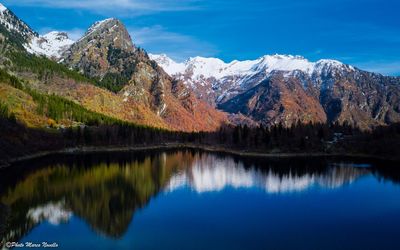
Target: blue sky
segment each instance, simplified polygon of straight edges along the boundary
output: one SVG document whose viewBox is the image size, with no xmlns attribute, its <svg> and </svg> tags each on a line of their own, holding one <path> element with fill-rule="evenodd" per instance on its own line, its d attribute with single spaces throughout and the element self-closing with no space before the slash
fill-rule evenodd
<svg viewBox="0 0 400 250">
<path fill-rule="evenodd" d="M 400 1 L 396 0 L 112 0 L 0 0 L 4 4 L 41 34 L 53 30 L 61 30 L 69 32 L 73 38 L 79 37 L 94 21 L 110 17 L 120 18 L 126 25 L 135 43 L 152 53 L 164 53 L 179 61 L 191 56 L 209 56 L 218 57 L 226 61 L 258 58 L 265 54 L 286 54 L 301 55 L 313 61 L 324 58 L 333 58 L 366 70 L 374 71 L 389 75 L 400 75 Z"/>
</svg>

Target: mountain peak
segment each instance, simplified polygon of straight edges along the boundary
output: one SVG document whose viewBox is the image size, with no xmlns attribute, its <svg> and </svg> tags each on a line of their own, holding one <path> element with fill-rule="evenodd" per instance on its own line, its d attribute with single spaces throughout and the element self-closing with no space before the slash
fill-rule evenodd
<svg viewBox="0 0 400 250">
<path fill-rule="evenodd" d="M 100 29 L 106 25 L 113 24 L 121 23 L 122 24 L 118 19 L 114 18 L 109 18 L 99 21 L 97 21 L 93 24 L 90 26 L 85 35 L 86 36 Z"/>
<path fill-rule="evenodd" d="M 116 71 L 124 71 L 124 69 L 130 67 L 128 64 L 131 63 L 132 55 L 136 50 L 131 38 L 125 26 L 120 20 L 113 18 L 109 18 L 104 20 L 96 22 L 90 27 L 83 37 L 76 42 L 65 52 L 63 62 L 78 68 L 82 65 L 86 65 L 86 69 L 80 69 L 87 75 L 93 77 L 100 77 L 101 79 L 109 72 L 110 68 L 114 69 Z M 126 65 L 120 65 L 123 60 Z"/>
<path fill-rule="evenodd" d="M 320 74 L 327 75 L 328 73 L 333 71 L 338 72 L 350 72 L 355 70 L 355 68 L 349 65 L 347 65 L 339 61 L 330 59 L 321 59 L 315 63 L 314 70 Z"/>
<path fill-rule="evenodd" d="M 197 56 L 195 57 L 190 57 L 188 61 L 191 62 L 189 61 L 200 62 L 211 62 L 224 63 L 221 59 L 210 57 L 205 57 Z"/>
<path fill-rule="evenodd" d="M 345 64 L 339 61 L 331 59 L 322 59 L 316 62 L 317 65 L 321 64 L 319 65 L 325 65 L 337 67 L 341 67 L 345 65 Z"/>
<path fill-rule="evenodd" d="M 269 72 L 276 71 L 293 71 L 297 70 L 305 72 L 310 74 L 313 70 L 315 64 L 300 56 L 285 55 L 281 55 L 275 54 L 277 55 L 266 55 L 260 58 L 258 64 L 257 62 L 253 68 L 255 71 L 265 70 Z"/>
<path fill-rule="evenodd" d="M 79 39 L 75 45 L 79 46 L 83 46 L 92 42 L 96 42 L 102 46 L 108 47 L 108 46 L 125 51 L 134 51 L 135 47 L 129 34 L 124 24 L 119 20 L 115 18 L 109 18 L 104 20 L 95 22 L 87 31 L 83 37 Z"/>
<path fill-rule="evenodd" d="M 45 37 L 43 38 L 54 40 L 58 40 L 60 41 L 68 39 L 73 42 L 74 41 L 70 40 L 68 34 L 65 32 L 56 31 L 52 31 L 42 36 Z"/>
<path fill-rule="evenodd" d="M 273 55 L 265 55 L 260 58 L 267 58 L 284 59 L 301 60 L 308 60 L 306 59 L 302 56 L 298 55 L 282 54 L 275 54 Z"/>
</svg>

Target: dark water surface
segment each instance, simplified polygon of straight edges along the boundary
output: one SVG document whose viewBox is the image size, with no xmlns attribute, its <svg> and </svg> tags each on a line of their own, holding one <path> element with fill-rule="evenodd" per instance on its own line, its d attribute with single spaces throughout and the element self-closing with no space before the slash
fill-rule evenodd
<svg viewBox="0 0 400 250">
<path fill-rule="evenodd" d="M 195 151 L 168 151 L 162 152 L 103 154 L 64 156 L 55 156 L 22 163 L 0 171 L 0 248 L 6 246 L 6 242 L 56 243 L 60 249 L 378 249 L 400 249 L 400 166 L 390 163 L 342 159 L 299 159 L 277 160 L 243 158 Z"/>
</svg>

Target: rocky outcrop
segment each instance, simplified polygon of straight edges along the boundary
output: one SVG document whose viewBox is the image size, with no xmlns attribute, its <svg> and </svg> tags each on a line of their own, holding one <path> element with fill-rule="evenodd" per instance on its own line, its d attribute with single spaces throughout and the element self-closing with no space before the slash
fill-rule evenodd
<svg viewBox="0 0 400 250">
<path fill-rule="evenodd" d="M 260 121 L 266 125 L 272 125 L 281 123 L 287 127 L 299 121 L 303 123 L 314 122 L 326 122 L 327 118 L 322 107 L 319 103 L 316 97 L 304 90 L 299 80 L 295 78 L 285 78 L 282 73 L 277 72 L 256 86 L 243 93 L 238 95 L 226 102 L 219 105 L 220 109 L 225 110 L 230 113 L 239 114 L 244 114 L 253 120 Z"/>
<path fill-rule="evenodd" d="M 122 23 L 116 19 L 107 19 L 96 23 L 91 26 L 83 37 L 73 44 L 70 49 L 65 52 L 62 62 L 72 68 L 79 70 L 81 73 L 90 77 L 97 77 L 102 79 L 108 74 L 119 74 L 128 77 L 133 70 L 136 57 L 134 57 L 136 49 L 133 44 L 130 35 Z M 127 82 L 123 82 L 120 84 L 127 84 Z"/>
</svg>

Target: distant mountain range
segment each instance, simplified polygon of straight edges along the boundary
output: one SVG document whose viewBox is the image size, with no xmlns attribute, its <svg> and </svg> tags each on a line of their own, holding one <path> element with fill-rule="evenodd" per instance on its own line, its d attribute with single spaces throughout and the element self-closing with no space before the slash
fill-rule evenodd
<svg viewBox="0 0 400 250">
<path fill-rule="evenodd" d="M 226 63 L 219 59 L 198 57 L 191 58 L 182 63 L 177 63 L 165 55 L 150 55 L 166 72 L 177 79 L 184 81 L 188 87 L 192 89 L 200 99 L 207 101 L 212 105 L 226 112 L 240 116 L 244 122 L 249 122 L 249 117 L 253 122 L 269 125 L 280 123 L 290 125 L 297 121 L 306 122 L 347 122 L 352 125 L 367 128 L 378 125 L 388 124 L 400 121 L 400 77 L 383 76 L 379 74 L 367 72 L 334 60 L 320 60 L 316 62 L 311 62 L 301 56 L 279 55 L 266 55 L 256 60 L 238 61 Z"/>
<path fill-rule="evenodd" d="M 334 60 L 321 60 L 313 63 L 302 57 L 285 55 L 267 55 L 255 60 L 226 62 L 216 58 L 193 57 L 182 63 L 178 63 L 165 55 L 149 55 L 143 50 L 136 47 L 122 22 L 113 18 L 97 22 L 77 41 L 71 41 L 66 33 L 54 31 L 41 36 L 5 7 L 0 5 L 0 26 L 3 36 L 7 37 L 7 42 L 21 45 L 27 53 L 44 56 L 87 77 L 90 84 L 52 75 L 46 82 L 35 80 L 34 88 L 42 92 L 56 94 L 70 99 L 91 110 L 129 121 L 177 130 L 195 131 L 204 130 L 214 130 L 229 120 L 233 123 L 243 123 L 251 125 L 271 125 L 281 123 L 286 126 L 299 122 L 344 122 L 363 128 L 400 122 L 400 78 L 386 76 L 361 70 Z M 26 76 L 28 72 L 15 72 L 19 77 Z"/>
</svg>

